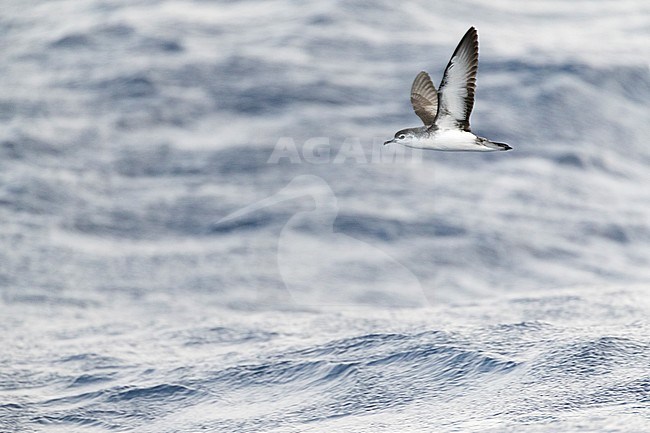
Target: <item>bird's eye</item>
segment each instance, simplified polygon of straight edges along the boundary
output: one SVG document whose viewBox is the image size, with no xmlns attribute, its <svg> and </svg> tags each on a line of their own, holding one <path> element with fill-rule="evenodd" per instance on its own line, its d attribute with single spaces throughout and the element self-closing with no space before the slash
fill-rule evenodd
<svg viewBox="0 0 650 433">
<path fill-rule="evenodd" d="M 401 134 L 397 137 L 400 139 L 404 139 L 405 137 L 405 135 L 403 134 Z"/>
</svg>

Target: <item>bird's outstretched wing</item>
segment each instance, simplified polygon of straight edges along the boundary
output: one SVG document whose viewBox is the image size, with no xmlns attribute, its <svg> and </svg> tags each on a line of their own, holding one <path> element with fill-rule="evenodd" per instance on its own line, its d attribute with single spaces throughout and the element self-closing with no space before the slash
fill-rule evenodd
<svg viewBox="0 0 650 433">
<path fill-rule="evenodd" d="M 416 114 L 428 128 L 433 125 L 436 117 L 438 106 L 438 95 L 436 89 L 429 76 L 426 72 L 422 71 L 416 77 L 412 85 L 410 99 L 414 110 Z"/>
<path fill-rule="evenodd" d="M 459 128 L 470 131 L 469 118 L 473 108 L 476 84 L 476 77 L 478 69 L 478 35 L 475 28 L 471 27 L 462 38 L 455 50 L 446 68 L 439 88 L 438 101 L 438 110 L 435 121 L 435 126 L 440 129 Z"/>
</svg>

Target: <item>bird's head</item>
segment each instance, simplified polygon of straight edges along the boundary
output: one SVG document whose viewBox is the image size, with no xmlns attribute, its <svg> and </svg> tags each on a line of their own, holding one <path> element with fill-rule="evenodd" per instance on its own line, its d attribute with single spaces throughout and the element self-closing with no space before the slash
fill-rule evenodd
<svg viewBox="0 0 650 433">
<path fill-rule="evenodd" d="M 386 145 L 394 143 L 404 145 L 408 145 L 412 143 L 416 137 L 414 129 L 404 129 L 395 133 L 394 138 L 383 143 Z"/>
</svg>

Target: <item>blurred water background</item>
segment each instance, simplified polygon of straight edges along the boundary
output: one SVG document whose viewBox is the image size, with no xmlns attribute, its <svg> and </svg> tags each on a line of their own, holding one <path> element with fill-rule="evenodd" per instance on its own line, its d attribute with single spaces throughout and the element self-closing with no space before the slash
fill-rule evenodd
<svg viewBox="0 0 650 433">
<path fill-rule="evenodd" d="M 365 1 L 223 0 L 39 1 L 3 0 L 0 21 L 0 432 L 204 431 L 217 432 L 456 432 L 649 431 L 650 421 L 650 5 L 646 0 L 596 1 Z M 378 145 L 399 129 L 420 124 L 410 108 L 407 91 L 418 70 L 428 70 L 436 85 L 457 42 L 471 24 L 479 30 L 481 56 L 472 128 L 477 134 L 510 143 L 515 151 L 486 154 L 428 152 L 393 155 Z M 262 200 L 265 205 L 221 222 L 223 217 Z"/>
</svg>

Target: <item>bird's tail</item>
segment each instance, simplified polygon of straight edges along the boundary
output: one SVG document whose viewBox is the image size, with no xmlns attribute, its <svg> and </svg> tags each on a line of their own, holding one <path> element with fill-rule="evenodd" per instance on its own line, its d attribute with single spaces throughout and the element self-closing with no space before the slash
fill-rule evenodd
<svg viewBox="0 0 650 433">
<path fill-rule="evenodd" d="M 512 147 L 505 143 L 498 142 L 486 141 L 484 144 L 488 147 L 489 147 L 496 150 L 503 151 L 511 150 L 513 148 Z"/>
</svg>

